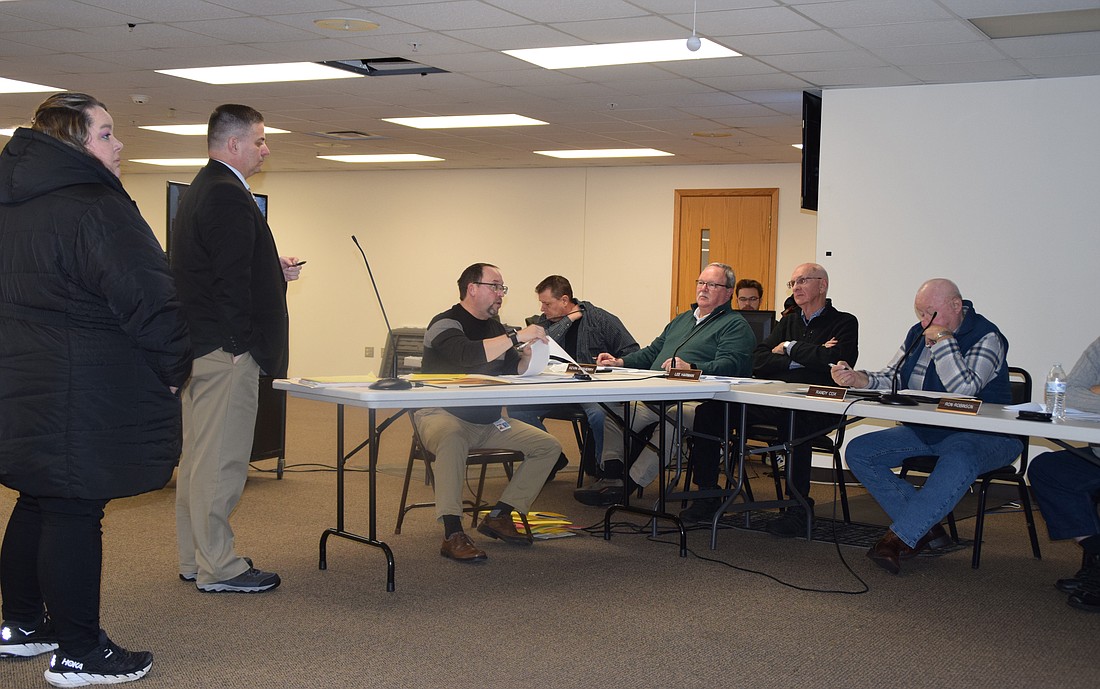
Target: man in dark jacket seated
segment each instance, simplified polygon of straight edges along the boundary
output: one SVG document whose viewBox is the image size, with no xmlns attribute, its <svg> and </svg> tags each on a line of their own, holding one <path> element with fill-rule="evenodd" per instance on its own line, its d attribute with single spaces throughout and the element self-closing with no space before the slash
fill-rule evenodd
<svg viewBox="0 0 1100 689">
<path fill-rule="evenodd" d="M 829 367 L 842 359 L 854 362 L 858 355 L 858 322 L 855 316 L 835 309 L 828 298 L 829 278 L 825 269 L 815 262 L 796 266 L 788 285 L 797 308 L 784 316 L 778 326 L 754 351 L 753 377 L 819 385 L 833 385 Z M 692 457 L 696 483 L 702 489 L 718 488 L 719 442 L 704 436 L 723 437 L 723 402 L 704 402 L 696 411 L 694 430 L 704 435 L 693 440 Z M 794 447 L 787 493 L 808 496 L 812 454 L 812 439 Z M 775 425 L 779 438 L 788 438 L 790 414 L 787 410 L 768 407 L 750 407 L 747 416 L 749 426 L 760 424 Z M 827 429 L 836 424 L 839 419 L 836 415 L 799 411 L 795 416 L 794 438 L 802 438 Z M 807 514 L 801 506 L 786 509 L 781 517 L 768 523 L 767 531 L 783 536 L 795 536 L 805 529 Z M 721 502 L 721 498 L 698 499 L 680 514 L 687 521 L 710 521 Z"/>
</svg>

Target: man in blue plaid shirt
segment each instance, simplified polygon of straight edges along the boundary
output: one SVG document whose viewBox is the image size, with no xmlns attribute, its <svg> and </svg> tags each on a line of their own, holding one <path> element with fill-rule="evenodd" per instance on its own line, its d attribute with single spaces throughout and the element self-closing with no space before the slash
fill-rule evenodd
<svg viewBox="0 0 1100 689">
<path fill-rule="evenodd" d="M 906 424 L 860 436 L 848 443 L 845 455 L 850 470 L 894 521 L 885 535 L 866 555 L 888 572 L 899 573 L 901 561 L 911 559 L 927 547 L 941 547 L 950 543 L 941 522 L 980 474 L 1011 464 L 1023 448 L 1015 436 Z M 899 376 L 899 387 L 976 397 L 988 403 L 1008 404 L 1012 401 L 1006 361 L 1008 341 L 995 325 L 976 312 L 972 303 L 963 299 L 956 284 L 939 277 L 925 282 L 917 292 L 913 306 L 920 322 L 911 327 L 901 347 L 885 369 L 875 372 L 853 370 L 843 360 L 833 368 L 832 377 L 839 385 L 888 390 L 895 375 Z M 934 470 L 919 490 L 891 470 L 913 456 L 938 456 Z"/>
</svg>

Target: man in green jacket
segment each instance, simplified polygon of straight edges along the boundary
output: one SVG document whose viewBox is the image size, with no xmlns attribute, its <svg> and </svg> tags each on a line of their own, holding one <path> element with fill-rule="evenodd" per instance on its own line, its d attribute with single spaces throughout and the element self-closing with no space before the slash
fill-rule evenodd
<svg viewBox="0 0 1100 689">
<path fill-rule="evenodd" d="M 752 354 L 756 341 L 750 326 L 730 305 L 736 282 L 734 270 L 726 264 L 711 263 L 701 272 L 697 281 L 697 302 L 690 311 L 679 314 L 649 346 L 620 358 L 602 352 L 597 358 L 597 365 L 668 371 L 672 369 L 699 369 L 706 375 L 750 377 L 752 367 Z M 609 416 L 605 433 L 604 453 L 600 459 L 601 475 L 594 484 L 574 492 L 575 499 L 585 504 L 603 506 L 621 502 L 624 490 L 624 453 L 622 431 Z M 646 486 L 660 473 L 656 453 L 646 447 L 631 467 L 630 475 L 636 484 Z M 658 422 L 658 413 L 644 403 L 633 403 L 630 412 L 631 430 L 640 431 Z M 669 460 L 678 435 L 669 422 L 666 433 L 665 463 Z M 691 428 L 694 403 L 684 404 L 684 425 Z"/>
</svg>

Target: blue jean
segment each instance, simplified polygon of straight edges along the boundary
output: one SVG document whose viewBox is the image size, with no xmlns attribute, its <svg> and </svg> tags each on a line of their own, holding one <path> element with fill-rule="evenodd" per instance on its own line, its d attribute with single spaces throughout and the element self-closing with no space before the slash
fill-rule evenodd
<svg viewBox="0 0 1100 689">
<path fill-rule="evenodd" d="M 569 405 L 579 407 L 585 412 L 589 427 L 593 453 L 592 456 L 598 459 L 602 457 L 604 438 L 604 423 L 606 414 L 604 408 L 595 403 Z M 523 406 L 508 407 L 508 418 L 516 419 L 545 431 L 545 426 L 540 417 L 563 405 L 529 405 Z M 584 457 L 579 459 L 583 466 Z"/>
<path fill-rule="evenodd" d="M 1028 469 L 1028 478 L 1052 540 L 1086 537 L 1100 534 L 1100 518 L 1097 511 L 1097 500 L 1100 495 L 1100 467 L 1068 451 L 1042 453 L 1030 462 Z"/>
<path fill-rule="evenodd" d="M 845 455 L 850 470 L 893 520 L 890 529 L 911 548 L 950 512 L 980 474 L 1011 464 L 1022 451 L 1022 443 L 1015 437 L 926 426 L 904 425 L 859 436 L 848 443 Z M 914 456 L 938 456 L 936 467 L 919 489 L 893 472 L 893 468 L 900 467 L 905 459 Z"/>
</svg>

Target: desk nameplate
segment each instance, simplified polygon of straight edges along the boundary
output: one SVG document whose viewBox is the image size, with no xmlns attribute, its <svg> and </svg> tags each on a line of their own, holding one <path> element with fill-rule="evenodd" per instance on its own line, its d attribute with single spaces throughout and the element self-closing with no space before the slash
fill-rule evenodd
<svg viewBox="0 0 1100 689">
<path fill-rule="evenodd" d="M 981 407 L 982 401 L 977 399 L 963 398 L 942 398 L 937 406 L 937 411 L 962 414 L 977 415 Z"/>
<path fill-rule="evenodd" d="M 808 388 L 806 395 L 810 397 L 843 401 L 847 392 L 847 388 L 842 387 L 810 385 Z"/>
<path fill-rule="evenodd" d="M 688 380 L 699 381 L 702 373 L 701 369 L 689 369 L 671 368 L 668 373 L 668 378 L 678 380 Z"/>
</svg>

